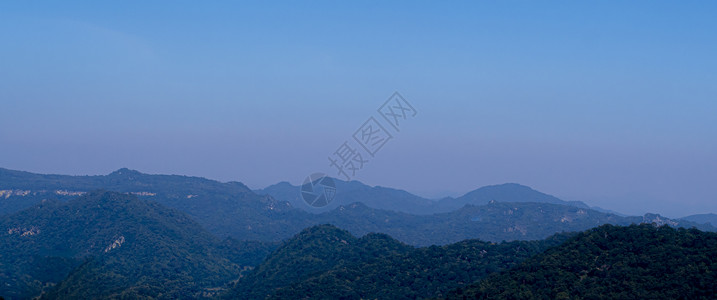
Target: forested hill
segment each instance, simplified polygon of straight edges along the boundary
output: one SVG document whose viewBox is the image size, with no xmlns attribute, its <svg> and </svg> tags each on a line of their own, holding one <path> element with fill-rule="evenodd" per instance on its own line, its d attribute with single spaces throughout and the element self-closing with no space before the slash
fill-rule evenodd
<svg viewBox="0 0 717 300">
<path fill-rule="evenodd" d="M 192 299 L 218 296 L 248 299 L 344 298 L 351 299 L 410 299 L 435 297 L 526 298 L 587 298 L 605 294 L 612 298 L 654 298 L 687 295 L 692 299 L 716 294 L 717 234 L 691 229 L 675 229 L 652 224 L 623 227 L 606 225 L 577 234 L 558 234 L 543 240 L 496 243 L 472 239 L 446 245 L 416 248 L 385 234 L 365 232 L 358 237 L 332 225 L 317 225 L 302 231 L 276 248 L 273 244 L 218 238 L 206 231 L 188 215 L 155 202 L 122 193 L 95 191 L 65 202 L 49 200 L 0 220 L 0 296 L 11 299 L 24 299 L 40 296 L 46 299 L 143 298 L 175 299 L 182 298 Z M 359 205 L 350 209 L 338 210 L 328 216 L 356 231 L 369 230 L 382 223 L 401 222 L 391 227 L 395 234 L 406 238 L 432 235 L 442 241 L 475 233 L 483 226 L 483 232 L 498 231 L 508 224 L 514 224 L 511 234 L 522 235 L 521 226 L 532 229 L 543 224 L 548 231 L 558 230 L 568 222 L 578 228 L 600 220 L 591 218 L 592 212 L 573 207 L 542 203 L 492 203 L 481 207 L 467 207 L 456 212 L 434 217 L 434 227 L 421 225 L 423 216 L 412 216 L 372 209 Z M 551 219 L 550 209 L 558 210 L 564 219 Z"/>
<path fill-rule="evenodd" d="M 346 231 L 330 225 L 320 225 L 305 230 L 286 242 L 250 274 L 239 282 L 224 298 L 233 299 L 412 299 L 442 296 L 452 289 L 485 277 L 493 272 L 506 269 L 529 257 L 561 243 L 569 235 L 557 235 L 546 240 L 513 242 L 496 244 L 477 240 L 470 240 L 440 247 L 413 248 L 383 234 L 370 234 L 358 239 Z"/>
<path fill-rule="evenodd" d="M 705 232 L 694 229 L 676 229 L 665 226 L 659 227 L 645 224 L 625 227 L 606 225 L 581 233 L 558 246 L 527 260 L 517 267 L 451 293 L 447 299 L 714 299 L 717 294 L 717 233 Z"/>
<path fill-rule="evenodd" d="M 153 202 L 139 199 L 135 196 L 111 192 L 96 191 L 64 203 L 48 201 L 0 220 L 0 294 L 8 299 L 26 299 L 41 295 L 47 299 L 91 299 L 115 297 L 133 299 L 146 297 L 159 298 L 197 298 L 214 294 L 228 282 L 236 279 L 251 266 L 258 264 L 273 247 L 254 242 L 222 241 L 207 232 L 197 223 L 185 214 Z"/>
</svg>

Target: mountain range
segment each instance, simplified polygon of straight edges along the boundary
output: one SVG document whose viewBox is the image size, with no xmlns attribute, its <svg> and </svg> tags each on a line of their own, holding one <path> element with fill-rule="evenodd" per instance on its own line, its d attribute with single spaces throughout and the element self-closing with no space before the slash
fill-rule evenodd
<svg viewBox="0 0 717 300">
<path fill-rule="evenodd" d="M 202 178 L 173 175 L 149 175 L 123 168 L 104 176 L 45 175 L 0 169 L 0 276 L 0 297 L 7 299 L 55 299 L 118 298 L 131 299 L 266 298 L 372 298 L 393 299 L 487 297 L 522 298 L 525 290 L 540 291 L 539 299 L 603 293 L 596 285 L 616 285 L 627 292 L 615 295 L 639 295 L 654 286 L 638 282 L 628 287 L 618 285 L 594 270 L 607 267 L 587 265 L 571 267 L 597 283 L 580 290 L 542 290 L 540 286 L 551 285 L 547 278 L 563 276 L 560 286 L 579 284 L 564 270 L 553 270 L 550 262 L 574 256 L 576 251 L 586 253 L 582 260 L 609 255 L 617 257 L 606 265 L 626 273 L 658 263 L 670 248 L 686 258 L 671 278 L 639 273 L 652 281 L 668 280 L 685 285 L 676 276 L 691 278 L 685 293 L 698 296 L 710 287 L 713 262 L 695 254 L 712 252 L 713 228 L 709 215 L 672 220 L 655 214 L 624 216 L 592 209 L 583 204 L 566 202 L 515 183 L 485 187 L 454 199 L 428 200 L 391 188 L 369 187 L 357 182 L 340 182 L 336 185 L 354 200 L 370 199 L 338 205 L 321 213 L 308 212 L 269 194 L 261 195 L 238 182 L 223 183 Z M 458 207 L 434 214 L 409 213 L 402 209 L 389 209 L 377 199 L 389 200 L 393 197 L 405 199 L 395 203 L 428 203 L 424 207 Z M 545 278 L 526 281 L 522 272 L 544 268 Z M 621 255 L 636 249 L 655 257 Z M 659 254 L 644 250 L 650 245 L 660 245 Z M 494 287 L 505 284 L 513 289 L 508 294 Z M 685 268 L 706 274 L 689 277 Z M 619 238 L 605 245 L 607 236 Z M 615 267 L 629 265 L 629 271 Z M 569 259 L 558 265 L 570 265 Z"/>
<path fill-rule="evenodd" d="M 14 203 L 6 207 L 28 207 L 46 199 L 66 200 L 99 188 L 136 195 L 141 199 L 150 200 L 185 213 L 214 235 L 242 240 L 277 242 L 291 237 L 305 228 L 315 225 L 329 223 L 348 230 L 359 237 L 370 232 L 386 233 L 401 241 L 415 246 L 440 245 L 476 238 L 490 241 L 543 239 L 557 232 L 580 231 L 604 224 L 625 225 L 644 222 L 713 230 L 712 225 L 695 223 L 687 220 L 674 220 L 657 215 L 627 217 L 595 210 L 582 203 L 564 201 L 517 184 L 506 184 L 481 188 L 455 199 L 449 198 L 438 201 L 423 199 L 407 192 L 388 188 L 370 187 L 355 181 L 349 182 L 337 181 L 337 189 L 352 200 L 364 200 L 341 205 L 320 213 L 310 213 L 291 204 L 269 195 L 260 195 L 238 182 L 223 183 L 203 178 L 173 175 L 150 175 L 127 169 L 121 169 L 104 176 L 82 176 L 44 175 L 0 169 L 0 188 L 6 197 L 0 203 Z M 394 199 L 403 199 L 394 203 L 404 203 L 433 201 L 431 206 L 458 207 L 446 212 L 431 214 L 409 214 L 398 209 L 389 210 L 370 207 L 366 202 L 385 206 Z M 268 188 L 263 191 L 283 191 L 276 196 L 289 195 L 294 187 L 284 183 Z M 298 195 L 298 186 L 294 192 Z"/>
<path fill-rule="evenodd" d="M 427 199 L 402 190 L 378 186 L 372 187 L 357 181 L 344 181 L 337 179 L 333 179 L 336 186 L 336 193 L 333 201 L 324 207 L 319 208 L 308 206 L 300 196 L 300 187 L 292 185 L 287 182 L 282 182 L 254 191 L 259 194 L 269 195 L 278 200 L 291 203 L 293 207 L 300 208 L 313 213 L 320 213 L 332 210 L 342 205 L 346 205 L 357 202 L 363 203 L 369 207 L 379 209 L 419 215 L 426 215 L 454 211 L 466 205 L 484 205 L 491 201 L 508 202 L 531 202 L 557 204 L 585 208 L 591 208 L 584 203 L 577 201 L 564 201 L 553 196 L 539 192 L 523 185 L 512 183 L 481 187 L 457 198 L 447 197 L 439 199 Z"/>
</svg>

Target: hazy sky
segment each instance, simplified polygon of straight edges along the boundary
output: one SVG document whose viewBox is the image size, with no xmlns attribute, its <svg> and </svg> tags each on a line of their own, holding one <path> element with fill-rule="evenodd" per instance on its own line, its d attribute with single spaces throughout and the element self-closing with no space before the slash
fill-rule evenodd
<svg viewBox="0 0 717 300">
<path fill-rule="evenodd" d="M 401 188 L 423 196 L 458 195 L 484 185 L 515 181 L 567 200 L 577 200 L 631 214 L 655 212 L 674 217 L 717 210 L 717 2 L 625 1 L 530 1 L 454 2 L 449 6 L 439 2 L 317 1 L 280 3 L 201 1 L 134 1 L 54 2 L 2 1 L 0 5 L 0 167 L 44 173 L 75 174 L 106 174 L 123 166 L 148 173 L 195 175 L 224 181 L 237 180 L 257 189 L 283 180 L 298 184 L 311 172 L 335 173 L 327 159 L 370 117 L 380 118 L 376 110 L 397 90 L 418 111 L 353 178 L 369 184 Z"/>
</svg>

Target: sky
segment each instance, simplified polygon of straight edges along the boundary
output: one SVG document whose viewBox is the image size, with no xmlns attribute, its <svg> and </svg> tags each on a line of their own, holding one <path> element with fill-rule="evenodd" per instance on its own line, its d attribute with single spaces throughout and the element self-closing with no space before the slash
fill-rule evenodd
<svg viewBox="0 0 717 300">
<path fill-rule="evenodd" d="M 490 2 L 368 1 L 243 2 L 227 1 L 102 1 L 84 2 L 2 1 L 0 11 L 0 167 L 42 173 L 98 176 L 125 167 L 146 173 L 200 176 L 223 181 L 239 181 L 258 189 L 284 180 L 299 185 L 308 175 L 318 171 L 342 178 L 330 161 L 346 141 L 350 150 L 363 151 L 352 137 L 372 116 L 392 137 L 372 156 L 363 153 L 363 165 L 350 178 L 369 184 L 403 189 L 425 197 L 457 196 L 485 185 L 516 182 L 567 200 L 575 200 L 629 214 L 658 213 L 671 217 L 717 211 L 717 7 L 712 1 L 494 1 Z M 399 131 L 391 128 L 378 110 L 397 91 L 415 109 L 400 121 Z"/>
</svg>

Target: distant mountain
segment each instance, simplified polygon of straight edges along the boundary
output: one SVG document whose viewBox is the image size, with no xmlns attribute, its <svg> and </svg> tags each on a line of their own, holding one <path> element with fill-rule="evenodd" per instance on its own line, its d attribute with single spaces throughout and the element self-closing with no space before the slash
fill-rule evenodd
<svg viewBox="0 0 717 300">
<path fill-rule="evenodd" d="M 583 230 L 604 224 L 626 224 L 646 222 L 654 222 L 686 227 L 696 226 L 704 230 L 715 230 L 712 226 L 694 223 L 684 220 L 672 220 L 656 215 L 637 217 L 624 217 L 589 209 L 579 203 L 566 202 L 523 186 L 512 184 L 484 187 L 458 198 L 436 201 L 424 199 L 403 191 L 380 187 L 370 187 L 355 181 L 349 182 L 337 181 L 337 189 L 345 194 L 335 202 L 335 208 L 318 213 L 310 213 L 268 195 L 258 195 L 239 182 L 222 183 L 202 178 L 172 175 L 149 175 L 123 168 L 105 176 L 79 176 L 43 175 L 0 169 L 0 189 L 9 197 L 0 203 L 11 200 L 29 207 L 43 200 L 67 201 L 92 189 L 99 188 L 135 195 L 141 199 L 154 201 L 187 214 L 210 232 L 222 238 L 229 237 L 239 240 L 253 240 L 274 242 L 289 238 L 307 227 L 329 223 L 347 229 L 358 237 L 371 232 L 387 233 L 403 242 L 418 246 L 453 243 L 465 239 L 478 238 L 489 241 L 541 239 L 558 232 Z M 402 212 L 398 207 L 413 207 L 417 209 L 432 209 L 443 204 L 444 213 L 418 215 Z M 284 191 L 276 197 L 298 196 L 298 189 L 285 182 L 273 187 L 274 192 Z M 338 205 L 341 199 L 350 199 L 358 202 Z M 386 209 L 372 208 L 364 203 L 371 203 Z M 511 202 L 520 200 L 537 202 Z M 503 203 L 500 199 L 510 200 Z"/>
<path fill-rule="evenodd" d="M 516 267 L 467 287 L 460 288 L 448 295 L 447 299 L 714 299 L 717 288 L 717 233 L 702 232 L 694 229 L 677 229 L 647 225 L 620 227 L 605 225 L 579 234 L 560 245 L 525 261 Z"/>
<path fill-rule="evenodd" d="M 222 242 L 207 232 L 196 222 L 181 212 L 130 195 L 99 191 L 90 193 L 67 202 L 47 201 L 0 220 L 0 271 L 0 294 L 9 299 L 29 298 L 43 293 L 43 298 L 53 299 L 130 298 L 152 297 L 157 298 L 199 298 L 212 295 L 221 290 L 224 284 L 239 278 L 243 271 L 260 261 L 274 247 L 257 243 L 243 243 L 229 240 Z"/>
<path fill-rule="evenodd" d="M 287 182 L 283 182 L 255 191 L 259 194 L 269 195 L 280 201 L 286 201 L 290 203 L 295 207 L 313 213 L 320 213 L 330 211 L 335 209 L 342 205 L 348 205 L 356 202 L 360 202 L 370 207 L 379 209 L 416 214 L 429 214 L 437 212 L 433 210 L 434 201 L 401 190 L 377 186 L 373 187 L 369 186 L 357 181 L 346 182 L 338 179 L 334 179 L 336 186 L 336 194 L 333 201 L 326 206 L 321 208 L 312 207 L 305 203 L 300 196 L 300 187 L 292 185 Z"/>
<path fill-rule="evenodd" d="M 108 190 L 115 190 L 123 192 L 146 193 L 174 193 L 178 195 L 185 196 L 190 192 L 204 191 L 219 192 L 250 192 L 249 188 L 238 182 L 222 183 L 204 178 L 176 175 L 152 175 L 125 168 L 120 169 L 107 175 L 85 176 L 51 175 L 36 174 L 22 171 L 17 171 L 0 168 L 0 183 L 5 190 L 29 190 L 37 192 L 44 191 L 60 194 L 56 191 L 65 192 L 89 191 L 102 187 Z"/>
<path fill-rule="evenodd" d="M 44 175 L 0 168 L 0 198 L 13 199 L 22 205 L 16 205 L 11 209 L 0 206 L 4 208 L 0 214 L 18 211 L 38 203 L 37 199 L 61 198 L 65 199 L 82 195 L 89 191 L 100 189 L 134 194 L 143 197 L 149 197 L 160 202 L 168 202 L 191 209 L 205 194 L 217 194 L 242 196 L 246 195 L 255 196 L 248 187 L 238 182 L 223 183 L 198 177 L 193 177 L 174 175 L 151 175 L 124 168 L 111 173 L 109 175 L 91 176 Z"/>
<path fill-rule="evenodd" d="M 348 232 L 329 225 L 320 225 L 305 230 L 286 242 L 250 274 L 238 281 L 235 287 L 223 297 L 230 299 L 414 299 L 441 296 L 450 290 L 485 277 L 494 272 L 507 269 L 521 261 L 567 239 L 566 235 L 557 236 L 544 241 L 502 243 L 496 244 L 475 240 L 469 240 L 441 247 L 415 248 L 406 245 L 383 234 L 370 234 L 358 239 Z"/>
<path fill-rule="evenodd" d="M 223 183 L 198 177 L 193 177 L 174 175 L 150 175 L 127 169 L 121 169 L 104 176 L 86 176 L 42 175 L 4 169 L 0 169 L 0 192 L 8 197 L 3 201 L 0 194 L 0 208 L 5 201 L 13 203 L 8 209 L 0 212 L 5 214 L 29 207 L 43 200 L 65 200 L 74 198 L 96 189 L 101 189 L 132 194 L 144 199 L 155 201 L 188 214 L 209 231 L 221 237 L 231 236 L 241 240 L 277 241 L 291 236 L 312 224 L 303 217 L 304 213 L 292 208 L 289 203 L 277 201 L 270 197 L 257 195 L 240 182 Z"/>
<path fill-rule="evenodd" d="M 319 213 L 332 210 L 342 205 L 346 205 L 356 202 L 360 202 L 372 208 L 421 215 L 450 212 L 461 208 L 466 205 L 484 205 L 491 201 L 506 202 L 531 202 L 557 204 L 585 208 L 591 208 L 584 203 L 577 201 L 565 201 L 550 195 L 542 193 L 525 186 L 513 183 L 488 186 L 477 189 L 457 198 L 448 197 L 436 200 L 431 200 L 400 190 L 378 186 L 372 187 L 357 181 L 346 182 L 338 179 L 334 179 L 337 191 L 333 202 L 322 208 L 309 207 L 300 197 L 300 187 L 292 185 L 285 181 L 254 192 L 269 195 L 280 201 L 287 201 L 295 207 L 314 213 Z"/>
<path fill-rule="evenodd" d="M 684 217 L 679 220 L 684 220 L 696 223 L 703 224 L 709 224 L 713 226 L 717 226 L 717 214 L 711 213 L 707 214 L 698 214 L 685 217 Z"/>
<path fill-rule="evenodd" d="M 444 211 L 462 207 L 468 204 L 473 205 L 481 205 L 489 203 L 490 201 L 507 202 L 530 202 L 556 204 L 578 207 L 579 208 L 591 208 L 583 202 L 575 201 L 564 201 L 553 196 L 536 191 L 529 187 L 513 183 L 506 184 L 486 186 L 470 192 L 458 198 L 444 198 L 436 204 Z"/>
<path fill-rule="evenodd" d="M 478 239 L 495 242 L 506 241 L 543 239 L 555 233 L 580 231 L 606 224 L 626 225 L 644 223 L 651 223 L 681 227 L 696 227 L 703 230 L 714 231 L 715 227 L 681 220 L 672 220 L 652 213 L 644 216 L 624 217 L 592 210 L 556 204 L 541 203 L 493 202 L 480 206 L 468 205 L 458 210 L 446 213 L 419 216 L 370 208 L 360 203 L 342 206 L 335 210 L 313 216 L 314 223 L 319 224 L 329 223 L 348 230 L 353 234 L 361 236 L 370 232 L 378 232 L 385 233 L 403 242 L 416 246 L 441 245 L 452 243 L 467 239 Z"/>
</svg>

